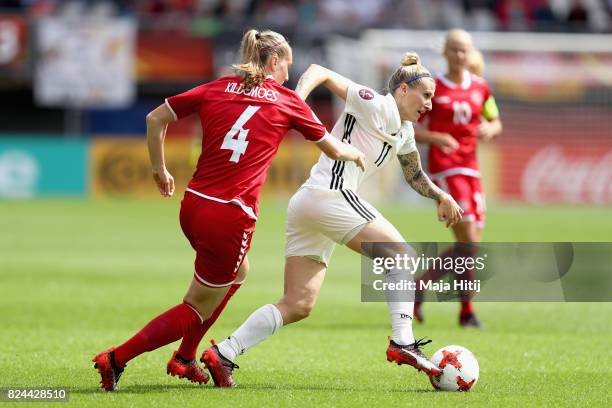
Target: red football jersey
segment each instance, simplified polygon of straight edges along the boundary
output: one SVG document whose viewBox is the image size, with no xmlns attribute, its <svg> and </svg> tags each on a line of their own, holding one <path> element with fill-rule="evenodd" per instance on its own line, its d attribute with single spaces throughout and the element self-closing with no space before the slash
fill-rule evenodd
<svg viewBox="0 0 612 408">
<path fill-rule="evenodd" d="M 458 142 L 460 147 L 449 154 L 445 154 L 435 145 L 430 145 L 429 156 L 429 170 L 433 177 L 443 172 L 448 175 L 453 174 L 461 174 L 479 176 L 478 166 L 476 157 L 477 131 L 484 104 L 490 96 L 490 89 L 487 83 L 483 78 L 470 74 L 466 71 L 464 75 L 464 80 L 462 84 L 455 84 L 443 76 L 436 76 L 436 89 L 432 104 L 432 110 L 425 115 L 428 130 L 439 132 L 450 133 Z"/>
<path fill-rule="evenodd" d="M 293 91 L 280 85 L 269 76 L 262 85 L 246 91 L 237 76 L 227 76 L 202 85 L 183 93 L 166 99 L 166 104 L 179 119 L 194 113 L 199 113 L 203 131 L 202 149 L 194 175 L 188 185 L 188 190 L 206 198 L 223 202 L 233 202 L 239 205 L 254 219 L 258 211 L 258 197 L 269 167 L 282 139 L 289 129 L 295 129 L 302 133 L 306 139 L 317 142 L 323 139 L 327 133 L 325 128 L 316 118 L 306 103 Z"/>
</svg>

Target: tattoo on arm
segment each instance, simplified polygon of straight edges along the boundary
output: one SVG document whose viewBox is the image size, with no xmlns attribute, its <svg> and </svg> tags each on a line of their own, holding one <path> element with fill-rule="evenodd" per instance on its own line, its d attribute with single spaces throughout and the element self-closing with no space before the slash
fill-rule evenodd
<svg viewBox="0 0 612 408">
<path fill-rule="evenodd" d="M 440 198 L 443 193 L 429 178 L 422 170 L 420 158 L 418 151 L 415 151 L 407 154 L 398 156 L 406 181 L 413 189 L 423 196 L 436 200 Z"/>
</svg>

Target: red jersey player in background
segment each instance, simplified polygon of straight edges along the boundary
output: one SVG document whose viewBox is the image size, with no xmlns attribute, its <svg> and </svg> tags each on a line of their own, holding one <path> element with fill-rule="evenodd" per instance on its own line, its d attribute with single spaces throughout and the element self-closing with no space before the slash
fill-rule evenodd
<svg viewBox="0 0 612 408">
<path fill-rule="evenodd" d="M 184 377 L 193 382 L 206 383 L 209 377 L 195 361 L 196 347 L 242 282 L 248 270 L 247 255 L 258 214 L 258 197 L 269 167 L 281 141 L 289 129 L 297 129 L 333 160 L 354 161 L 360 168 L 364 169 L 364 154 L 355 148 L 328 136 L 326 129 L 316 118 L 304 101 L 293 91 L 281 86 L 288 78 L 288 70 L 292 62 L 292 51 L 284 37 L 276 32 L 249 30 L 243 37 L 241 47 L 242 63 L 234 66 L 238 75 L 223 77 L 167 99 L 164 103 L 147 115 L 147 140 L 154 179 L 162 196 L 169 197 L 174 193 L 174 179 L 165 166 L 163 145 L 167 124 L 193 114 L 200 116 L 204 138 L 196 170 L 181 201 L 180 222 L 183 232 L 196 252 L 195 271 L 191 284 L 182 302 L 155 318 L 125 343 L 96 355 L 93 360 L 100 375 L 102 387 L 108 391 L 114 390 L 127 362 L 144 352 L 151 351 L 182 338 L 181 345 L 168 362 L 167 373 Z"/>
<path fill-rule="evenodd" d="M 428 164 L 431 178 L 439 186 L 450 194 L 464 210 L 463 220 L 452 228 L 458 244 L 441 256 L 469 257 L 475 254 L 476 248 L 474 244 L 480 242 L 485 214 L 485 201 L 476 154 L 477 143 L 490 141 L 501 133 L 502 127 L 489 86 L 484 79 L 467 71 L 471 52 L 474 51 L 471 35 L 463 30 L 454 29 L 447 33 L 444 50 L 444 56 L 447 62 L 448 70 L 445 76 L 439 75 L 436 79 L 436 94 L 433 100 L 433 108 L 422 119 L 424 125 L 414 130 L 417 142 L 430 144 Z M 482 323 L 476 317 L 470 294 L 461 292 L 461 306 L 459 322 L 462 327 L 482 327 Z M 427 271 L 421 279 L 425 281 L 438 279 L 449 271 L 432 269 Z M 417 292 L 414 315 L 416 320 L 423 321 L 423 314 L 421 308 L 422 294 Z M 469 270 L 461 275 L 460 279 L 473 280 L 473 271 Z"/>
</svg>

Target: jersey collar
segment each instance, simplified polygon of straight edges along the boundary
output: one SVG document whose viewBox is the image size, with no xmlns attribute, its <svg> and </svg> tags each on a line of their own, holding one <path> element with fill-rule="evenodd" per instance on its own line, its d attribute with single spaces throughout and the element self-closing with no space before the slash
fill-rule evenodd
<svg viewBox="0 0 612 408">
<path fill-rule="evenodd" d="M 464 70 L 463 73 L 463 80 L 461 84 L 459 86 L 455 83 L 446 77 L 445 75 L 439 74 L 438 77 L 443 84 L 449 88 L 454 89 L 455 89 L 459 87 L 462 89 L 468 89 L 471 85 L 472 82 L 471 75 L 468 70 Z"/>
<path fill-rule="evenodd" d="M 397 104 L 392 94 L 389 93 L 384 97 L 387 98 L 387 103 L 390 107 L 390 114 L 389 121 L 387 125 L 387 133 L 392 134 L 397 134 L 401 127 L 401 120 L 399 111 L 397 107 Z"/>
</svg>

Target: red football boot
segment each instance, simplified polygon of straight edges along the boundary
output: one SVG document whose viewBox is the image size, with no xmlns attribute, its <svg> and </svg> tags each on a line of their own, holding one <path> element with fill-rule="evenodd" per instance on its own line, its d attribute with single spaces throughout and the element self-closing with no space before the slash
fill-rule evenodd
<svg viewBox="0 0 612 408">
<path fill-rule="evenodd" d="M 430 340 L 423 342 L 422 338 L 409 345 L 398 345 L 392 339 L 386 352 L 388 361 L 391 362 L 395 361 L 398 365 L 407 364 L 420 371 L 424 371 L 429 376 L 439 376 L 443 373 L 437 366 L 430 361 L 424 353 L 420 350 L 420 346 L 426 345 L 432 341 Z"/>
<path fill-rule="evenodd" d="M 211 375 L 215 386 L 220 387 L 236 387 L 237 385 L 233 379 L 232 374 L 234 368 L 240 368 L 236 364 L 222 356 L 213 340 L 210 342 L 214 345 L 207 349 L 203 354 L 200 361 L 204 363 Z"/>
<path fill-rule="evenodd" d="M 114 353 L 115 347 L 112 347 L 104 352 L 100 353 L 93 358 L 94 366 L 98 371 L 101 376 L 101 382 L 100 380 L 101 387 L 107 391 L 115 391 L 117 388 L 117 384 L 125 367 L 120 368 L 115 365 L 114 358 Z"/>
<path fill-rule="evenodd" d="M 181 378 L 185 378 L 194 383 L 205 384 L 209 381 L 210 377 L 197 363 L 194 359 L 190 360 L 186 360 L 177 355 L 177 351 L 174 352 L 167 365 L 167 374 Z"/>
</svg>

